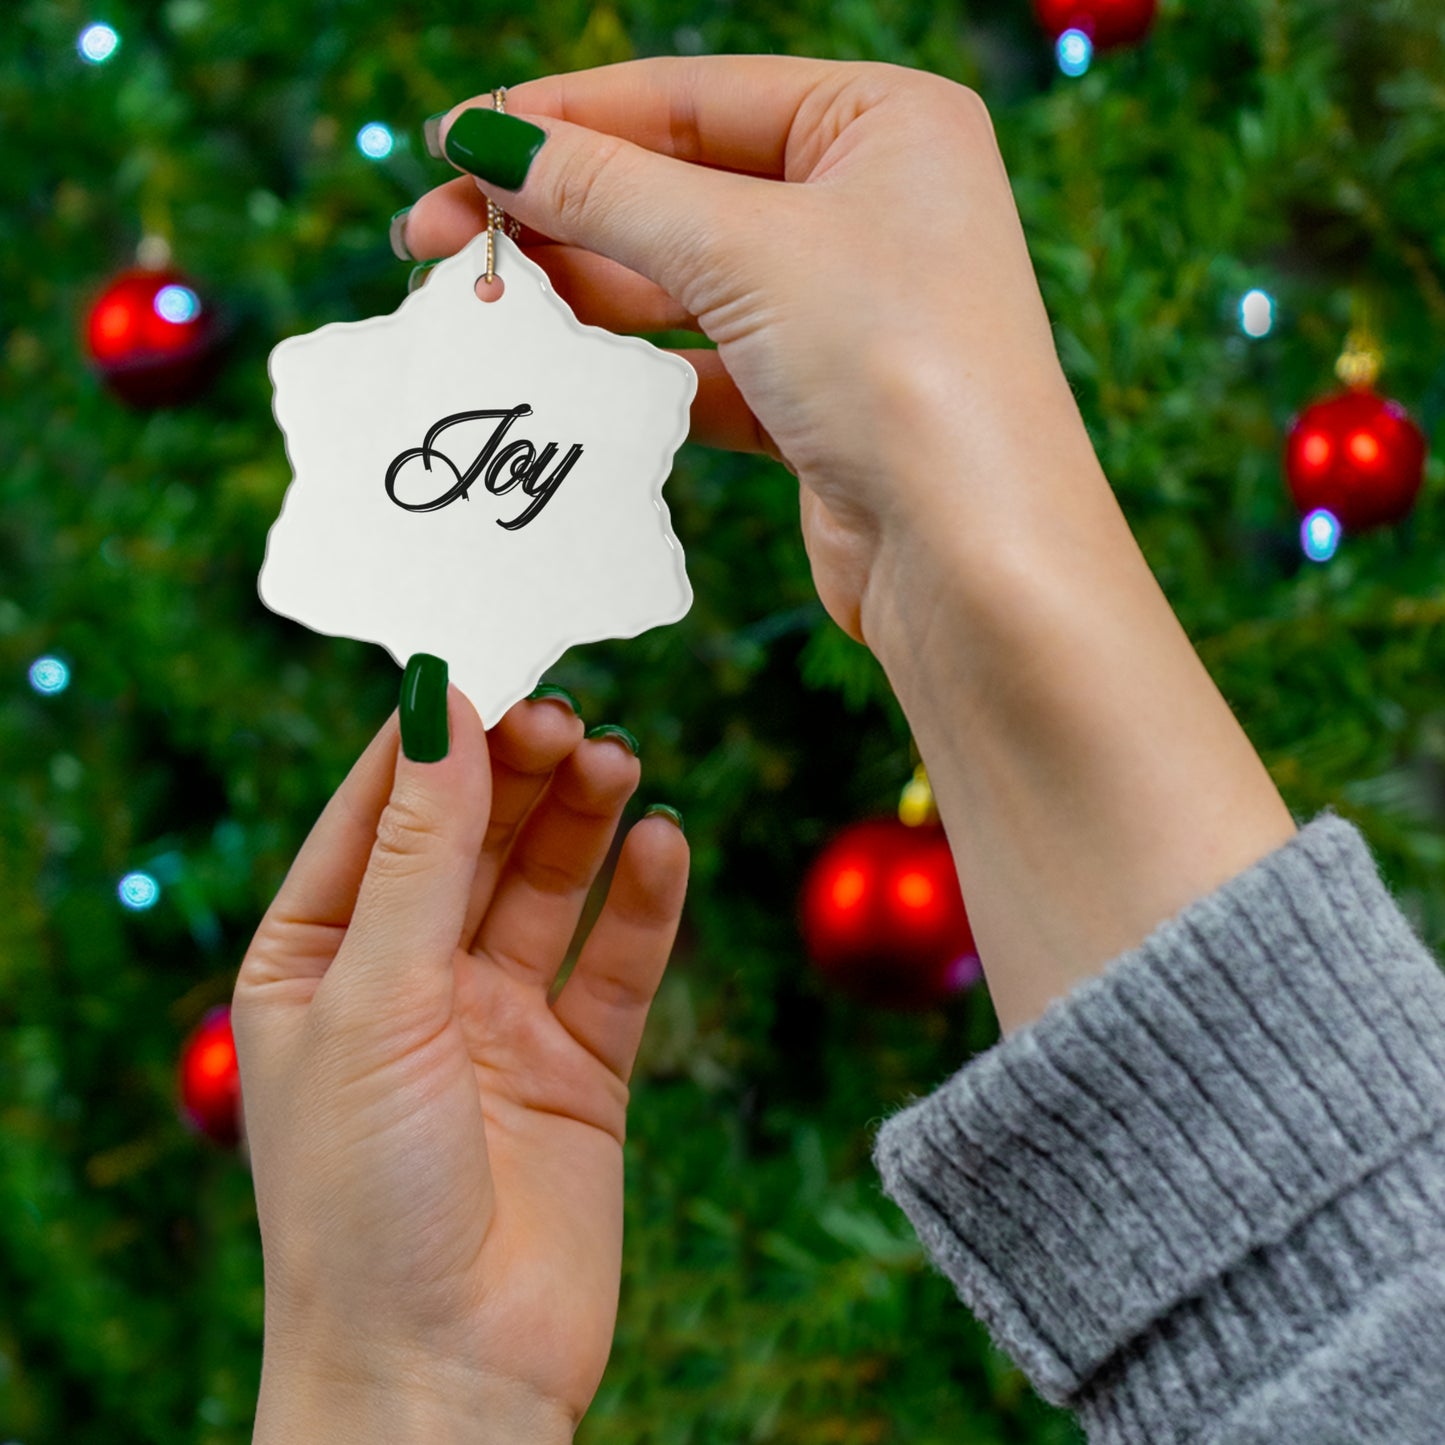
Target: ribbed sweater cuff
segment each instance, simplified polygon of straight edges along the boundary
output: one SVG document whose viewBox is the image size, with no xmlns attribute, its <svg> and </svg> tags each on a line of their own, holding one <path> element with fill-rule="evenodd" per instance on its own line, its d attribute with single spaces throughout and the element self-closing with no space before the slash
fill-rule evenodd
<svg viewBox="0 0 1445 1445">
<path fill-rule="evenodd" d="M 1157 928 L 1145 942 L 882 1126 L 873 1153 L 886 1192 L 908 1215 L 935 1264 L 1047 1399 L 1119 1413 L 1119 1401 L 1100 1401 L 1102 1382 L 1120 1377 L 1122 1352 L 1150 1354 L 1150 1380 L 1130 1379 L 1130 1418 L 1166 1417 L 1185 1361 L 1218 1377 L 1236 1371 L 1240 1313 L 1289 1318 L 1302 1349 L 1315 1332 L 1309 1311 L 1338 1315 L 1382 1274 L 1365 1259 L 1399 1254 L 1394 1243 L 1350 1245 L 1369 1224 L 1369 1193 L 1402 1172 L 1422 1219 L 1442 1203 L 1410 1170 L 1440 1168 L 1437 1129 L 1445 1112 L 1445 977 L 1391 897 L 1358 829 L 1327 810 L 1271 854 Z M 1121 1428 L 1113 1438 L 1164 1438 Z"/>
</svg>

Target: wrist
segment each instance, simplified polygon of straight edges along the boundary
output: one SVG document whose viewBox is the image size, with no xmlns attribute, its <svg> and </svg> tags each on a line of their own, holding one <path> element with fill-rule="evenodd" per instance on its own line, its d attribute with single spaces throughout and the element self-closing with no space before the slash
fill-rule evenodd
<svg viewBox="0 0 1445 1445">
<path fill-rule="evenodd" d="M 980 497 L 968 486 L 920 501 L 882 527 L 858 611 L 863 639 L 878 658 L 904 707 L 915 693 L 933 691 L 945 672 L 956 682 L 975 685 L 997 666 L 1018 668 L 1021 622 L 1030 610 L 1041 618 L 1050 608 L 1129 589 L 1138 602 L 1141 588 L 1169 611 L 1091 448 L 1083 455 L 1020 459 L 1012 476 L 1000 476 L 990 495 Z M 948 466 L 946 450 L 916 452 L 909 466 L 937 471 Z"/>
<path fill-rule="evenodd" d="M 264 1356 L 252 1445 L 287 1445 L 300 1439 L 314 1445 L 391 1445 L 424 1440 L 430 1445 L 570 1445 L 576 1424 L 556 1402 L 545 1399 L 524 1383 L 440 1363 L 393 1358 L 387 1366 L 368 1365 L 364 1370 L 341 1364 L 316 1351 L 305 1359 L 279 1358 L 269 1349 Z"/>
<path fill-rule="evenodd" d="M 897 688 L 919 664 L 937 661 L 921 648 L 921 636 L 940 622 L 956 625 L 985 626 L 992 611 L 1023 587 L 1044 581 L 1044 572 L 1089 551 L 1116 566 L 1123 555 L 1146 566 L 1100 465 L 1062 370 L 1026 357 L 993 357 L 987 381 L 961 372 L 957 357 L 922 354 L 909 358 L 870 357 L 893 445 L 874 554 L 860 604 L 860 629 Z"/>
</svg>

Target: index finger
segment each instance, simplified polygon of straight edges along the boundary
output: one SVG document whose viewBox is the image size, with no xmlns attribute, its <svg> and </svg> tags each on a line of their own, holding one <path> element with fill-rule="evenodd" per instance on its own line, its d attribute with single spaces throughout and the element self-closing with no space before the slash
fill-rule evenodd
<svg viewBox="0 0 1445 1445">
<path fill-rule="evenodd" d="M 810 100 L 845 85 L 851 68 L 843 63 L 774 55 L 647 58 L 537 79 L 507 88 L 508 112 L 552 117 L 621 138 L 654 152 L 705 165 L 770 178 L 788 178 L 791 149 L 806 137 L 807 127 L 798 124 Z"/>
</svg>

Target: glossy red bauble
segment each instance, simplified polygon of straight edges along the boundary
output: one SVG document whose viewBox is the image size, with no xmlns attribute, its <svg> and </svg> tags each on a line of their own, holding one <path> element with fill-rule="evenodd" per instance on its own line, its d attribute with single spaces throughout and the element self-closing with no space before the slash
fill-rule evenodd
<svg viewBox="0 0 1445 1445">
<path fill-rule="evenodd" d="M 1400 404 L 1363 387 L 1330 396 L 1307 407 L 1293 422 L 1286 442 L 1285 467 L 1290 493 L 1302 517 L 1322 507 L 1332 513 L 1347 533 L 1402 520 L 1411 510 L 1423 480 L 1426 446 L 1425 437 Z"/>
<path fill-rule="evenodd" d="M 1152 25 L 1157 11 L 1157 0 L 1035 0 L 1035 9 L 1039 22 L 1050 37 L 1055 40 L 1068 30 L 1077 29 L 1087 35 L 1096 51 L 1136 43 L 1145 37 Z"/>
<path fill-rule="evenodd" d="M 841 992 L 878 1007 L 914 1010 L 936 1006 L 980 978 L 980 966 L 951 854 L 941 825 L 910 827 L 892 818 L 860 821 L 842 831 L 817 857 L 804 882 L 801 900 L 802 928 L 812 964 Z"/>
<path fill-rule="evenodd" d="M 171 270 L 134 269 L 118 276 L 96 300 L 86 320 L 86 351 L 112 392 L 139 408 L 176 404 L 196 397 L 213 378 L 218 357 L 218 331 L 215 318 L 195 287 L 181 274 Z"/>
<path fill-rule="evenodd" d="M 233 1148 L 240 1139 L 240 1080 L 228 1006 L 220 1006 L 209 1011 L 184 1044 L 179 1064 L 179 1091 L 183 1118 L 197 1130 L 221 1145 Z"/>
</svg>

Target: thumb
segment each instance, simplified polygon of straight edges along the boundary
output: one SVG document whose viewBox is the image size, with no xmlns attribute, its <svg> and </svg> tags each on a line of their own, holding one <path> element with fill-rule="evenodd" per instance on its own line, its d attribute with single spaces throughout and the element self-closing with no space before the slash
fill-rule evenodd
<svg viewBox="0 0 1445 1445">
<path fill-rule="evenodd" d="M 501 114 L 482 104 L 453 112 L 440 128 L 441 151 L 450 162 L 473 175 L 482 191 L 517 220 L 546 237 L 600 254 L 655 282 L 697 315 L 689 299 L 698 281 L 712 273 L 722 253 L 732 248 L 744 225 L 756 225 L 755 213 L 766 182 L 662 155 L 617 137 L 552 117 Z"/>
<path fill-rule="evenodd" d="M 490 813 L 491 778 L 485 730 L 466 695 L 450 685 L 444 660 L 419 653 L 408 661 L 400 693 L 401 750 L 397 753 L 391 792 L 382 813 L 345 939 L 323 981 L 371 1016 L 401 1027 L 414 1023 L 439 1027 L 451 1007 L 454 955 L 459 943 L 478 858 Z"/>
</svg>

